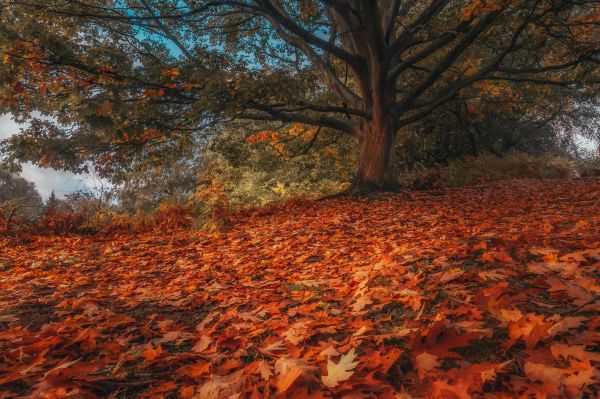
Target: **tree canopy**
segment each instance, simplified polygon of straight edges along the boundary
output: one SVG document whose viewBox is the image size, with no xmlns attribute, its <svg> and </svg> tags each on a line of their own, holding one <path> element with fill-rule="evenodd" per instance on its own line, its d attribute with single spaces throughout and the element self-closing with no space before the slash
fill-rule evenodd
<svg viewBox="0 0 600 399">
<path fill-rule="evenodd" d="M 600 39 L 600 6 L 596 1 L 504 0 L 407 1 L 397 0 L 311 0 L 307 1 L 253 0 L 229 1 L 180 0 L 164 1 L 140 0 L 77 2 L 39 1 L 9 1 L 0 14 L 0 43 L 3 61 L 0 71 L 2 105 L 21 118 L 28 118 L 35 109 L 54 119 L 34 121 L 27 131 L 6 141 L 3 148 L 13 160 L 33 160 L 43 165 L 80 171 L 91 161 L 100 172 L 118 179 L 137 165 L 153 165 L 169 154 L 189 154 L 233 119 L 284 123 L 301 123 L 354 136 L 360 149 L 354 188 L 360 191 L 393 187 L 397 147 L 418 131 L 420 140 L 427 140 L 429 129 L 414 128 L 432 118 L 448 118 L 441 110 L 451 110 L 459 126 L 474 137 L 483 122 L 473 117 L 478 106 L 473 99 L 481 96 L 493 112 L 503 108 L 512 117 L 519 114 L 518 101 L 527 104 L 530 123 L 558 117 L 547 114 L 551 102 L 560 117 L 592 109 L 597 98 Z M 531 130 L 531 124 L 524 123 L 523 131 Z"/>
</svg>

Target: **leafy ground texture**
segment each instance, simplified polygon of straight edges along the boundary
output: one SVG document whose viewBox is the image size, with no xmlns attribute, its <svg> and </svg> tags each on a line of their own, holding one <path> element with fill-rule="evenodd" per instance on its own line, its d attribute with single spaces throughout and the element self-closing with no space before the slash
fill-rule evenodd
<svg viewBox="0 0 600 399">
<path fill-rule="evenodd" d="M 18 241 L 6 237 L 0 247 L 0 397 L 88 398 L 173 397 L 211 399 L 234 398 L 494 398 L 597 397 L 599 389 L 600 333 L 598 268 L 600 264 L 600 180 L 519 181 L 456 190 L 378 195 L 361 199 L 339 199 L 295 205 L 266 214 L 239 216 L 225 232 L 151 231 L 137 235 L 95 236 L 40 236 Z"/>
</svg>

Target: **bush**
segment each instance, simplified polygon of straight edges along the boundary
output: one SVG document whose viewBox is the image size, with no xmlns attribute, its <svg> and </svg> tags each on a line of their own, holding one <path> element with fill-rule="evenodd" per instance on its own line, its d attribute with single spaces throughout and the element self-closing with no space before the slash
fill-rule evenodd
<svg viewBox="0 0 600 399">
<path fill-rule="evenodd" d="M 401 178 L 403 186 L 412 189 L 421 189 L 468 186 L 501 180 L 512 179 L 535 178 L 543 179 L 550 178 L 573 178 L 579 175 L 576 163 L 568 159 L 546 155 L 542 156 L 533 156 L 525 154 L 515 153 L 501 158 L 489 155 L 480 156 L 476 158 L 470 157 L 459 161 L 451 162 L 448 166 L 425 169 L 403 174 Z"/>
<path fill-rule="evenodd" d="M 34 229 L 36 233 L 45 234 L 64 234 L 75 233 L 79 234 L 84 233 L 92 233 L 93 229 L 85 215 L 73 212 L 63 212 L 53 209 L 49 209 L 43 216 L 38 219 Z"/>
<path fill-rule="evenodd" d="M 170 231 L 181 229 L 189 229 L 193 226 L 195 218 L 194 210 L 188 206 L 183 206 L 167 204 L 162 204 L 157 210 L 151 213 L 134 215 L 122 212 L 108 211 L 104 210 L 94 214 L 78 211 L 58 211 L 54 209 L 50 209 L 33 224 L 24 222 L 19 218 L 8 219 L 0 208 L 0 236 L 7 236 L 15 238 L 33 235 L 71 235 L 136 234 L 155 230 Z"/>
<path fill-rule="evenodd" d="M 578 166 L 579 174 L 583 177 L 600 177 L 600 156 L 595 156 L 597 157 L 589 158 L 585 159 L 579 162 Z"/>
</svg>

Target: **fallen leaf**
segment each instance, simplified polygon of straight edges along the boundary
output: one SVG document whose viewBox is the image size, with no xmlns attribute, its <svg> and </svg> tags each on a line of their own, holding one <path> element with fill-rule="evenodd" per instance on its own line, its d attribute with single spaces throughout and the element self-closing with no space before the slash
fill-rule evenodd
<svg viewBox="0 0 600 399">
<path fill-rule="evenodd" d="M 321 377 L 323 384 L 329 387 L 335 387 L 342 381 L 349 379 L 354 373 L 354 368 L 358 365 L 358 361 L 355 361 L 356 353 L 354 349 L 352 349 L 342 356 L 337 364 L 330 359 L 328 359 L 327 366 L 327 375 Z"/>
</svg>

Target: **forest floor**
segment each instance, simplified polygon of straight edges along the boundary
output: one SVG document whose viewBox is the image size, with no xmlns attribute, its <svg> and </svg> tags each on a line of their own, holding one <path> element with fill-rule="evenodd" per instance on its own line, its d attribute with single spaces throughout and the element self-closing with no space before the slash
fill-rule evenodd
<svg viewBox="0 0 600 399">
<path fill-rule="evenodd" d="M 599 393 L 600 335 L 600 180 L 584 180 L 512 181 L 455 190 L 388 194 L 358 199 L 343 198 L 295 205 L 258 215 L 239 217 L 226 232 L 212 233 L 177 230 L 103 236 L 34 236 L 18 241 L 0 237 L 0 397 L 89 398 L 173 397 L 211 399 L 233 398 L 427 398 L 594 397 Z"/>
</svg>

